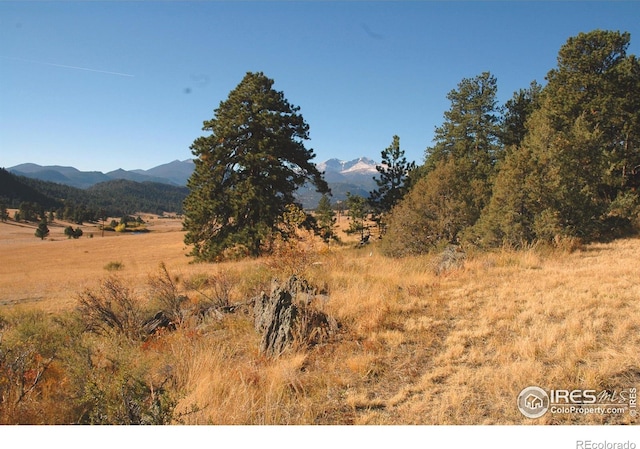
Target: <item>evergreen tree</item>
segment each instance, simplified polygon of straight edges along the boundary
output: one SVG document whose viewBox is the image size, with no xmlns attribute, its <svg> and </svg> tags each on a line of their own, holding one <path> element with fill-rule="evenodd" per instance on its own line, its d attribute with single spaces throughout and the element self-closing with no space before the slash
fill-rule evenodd
<svg viewBox="0 0 640 449">
<path fill-rule="evenodd" d="M 571 38 L 559 51 L 558 66 L 547 74 L 548 83 L 541 93 L 539 105 L 527 122 L 527 132 L 519 149 L 508 156 L 496 182 L 491 203 L 483 215 L 481 229 L 476 229 L 474 240 L 491 245 L 554 239 L 559 236 L 576 237 L 586 240 L 621 231 L 630 225 L 637 215 L 639 202 L 637 188 L 640 184 L 640 66 L 635 56 L 626 56 L 629 34 L 598 30 Z"/>
<path fill-rule="evenodd" d="M 481 247 L 495 247 L 505 245 L 512 248 L 519 248 L 535 239 L 534 224 L 539 203 L 549 197 L 550 192 L 541 190 L 541 185 L 530 181 L 545 174 L 540 172 L 543 166 L 532 164 L 532 153 L 528 147 L 519 148 L 514 146 L 514 151 L 510 151 L 501 165 L 500 171 L 496 178 L 491 199 L 487 207 L 483 210 L 480 218 L 473 227 L 465 232 L 465 240 Z M 534 169 L 539 171 L 534 175 Z"/>
<path fill-rule="evenodd" d="M 353 195 L 349 192 L 347 192 L 346 205 L 348 216 L 350 220 L 349 228 L 345 232 L 348 234 L 360 233 L 361 241 L 365 241 L 366 232 L 368 232 L 368 228 L 365 224 L 366 219 L 370 213 L 367 200 L 363 197 L 359 195 Z"/>
<path fill-rule="evenodd" d="M 463 79 L 458 85 L 457 89 L 448 93 L 447 98 L 451 103 L 450 109 L 444 113 L 445 122 L 435 130 L 434 146 L 426 150 L 425 165 L 432 170 L 438 162 L 451 158 L 455 160 L 461 160 L 465 159 L 472 163 L 474 177 L 489 179 L 493 173 L 493 168 L 501 156 L 499 141 L 500 130 L 499 125 L 499 114 L 496 97 L 497 93 L 497 79 L 487 71 L 475 77 Z"/>
<path fill-rule="evenodd" d="M 38 205 L 34 203 L 28 202 L 21 202 L 19 208 L 20 216 L 21 220 L 28 221 L 36 221 L 37 217 L 37 213 Z"/>
<path fill-rule="evenodd" d="M 72 238 L 76 239 L 80 238 L 83 234 L 83 232 L 79 227 L 74 230 L 72 226 L 68 226 L 64 228 L 64 233 L 68 238 L 68 239 Z"/>
<path fill-rule="evenodd" d="M 629 187 L 638 187 L 640 180 L 638 175 L 640 134 L 640 66 L 635 56 L 627 56 L 626 51 L 630 42 L 630 33 L 597 30 L 570 38 L 560 50 L 558 57 L 558 68 L 549 71 L 545 109 L 557 133 L 575 133 L 579 127 L 601 142 L 595 145 L 591 154 L 572 145 L 569 151 L 575 154 L 562 153 L 558 155 L 578 156 L 579 167 L 586 179 L 595 174 L 599 181 L 604 181 L 599 193 L 609 198 L 615 197 L 619 190 Z"/>
<path fill-rule="evenodd" d="M 489 201 L 496 165 L 502 154 L 499 138 L 500 133 L 499 120 L 500 120 L 496 97 L 497 93 L 497 79 L 487 71 L 471 79 L 463 79 L 458 85 L 458 89 L 450 92 L 447 97 L 451 102 L 451 108 L 444 113 L 445 121 L 435 132 L 435 145 L 426 152 L 425 165 L 430 172 L 439 164 L 453 160 L 455 169 L 461 172 L 454 177 L 461 183 L 455 186 L 455 191 L 463 196 L 470 213 L 469 220 L 465 225 L 472 225 L 479 216 L 482 209 Z"/>
<path fill-rule="evenodd" d="M 512 98 L 505 103 L 502 118 L 500 124 L 500 140 L 502 145 L 505 150 L 519 146 L 522 142 L 527 132 L 526 123 L 533 111 L 539 107 L 540 97 L 543 88 L 535 81 L 530 84 L 529 89 L 521 89 L 513 94 Z"/>
<path fill-rule="evenodd" d="M 6 222 L 8 220 L 9 216 L 8 210 L 5 203 L 0 203 L 0 219 L 2 222 Z"/>
<path fill-rule="evenodd" d="M 336 237 L 334 229 L 336 221 L 336 214 L 332 207 L 329 196 L 325 194 L 320 199 L 316 211 L 318 227 L 318 232 L 325 243 L 329 243 L 331 240 L 335 240 Z"/>
<path fill-rule="evenodd" d="M 43 218 L 40 222 L 35 232 L 35 236 L 41 239 L 42 240 L 49 235 L 50 232 L 47 226 L 47 224 L 46 219 Z"/>
<path fill-rule="evenodd" d="M 370 192 L 369 201 L 376 215 L 375 219 L 381 228 L 384 228 L 384 214 L 388 213 L 402 198 L 406 193 L 409 187 L 409 173 L 416 167 L 414 162 L 408 163 L 404 155 L 404 151 L 400 149 L 400 138 L 395 134 L 391 145 L 381 152 L 381 165 L 377 165 L 376 170 L 380 173 L 379 178 L 373 177 L 378 187 L 378 188 Z"/>
<path fill-rule="evenodd" d="M 185 243 L 194 246 L 190 254 L 199 260 L 213 260 L 222 256 L 226 249 L 240 249 L 256 257 L 280 231 L 279 226 L 287 206 L 295 203 L 294 192 L 306 182 L 312 182 L 320 193 L 328 193 L 328 186 L 311 160 L 315 157 L 313 150 L 305 148 L 304 141 L 308 139 L 309 128 L 299 113 L 299 108 L 290 104 L 282 93 L 273 89 L 273 81 L 261 73 L 247 73 L 241 82 L 217 108 L 212 119 L 204 122 L 203 130 L 212 134 L 197 138 L 190 147 L 195 158 L 195 169 L 188 182 L 190 192 L 184 203 L 184 226 L 186 230 Z"/>
<path fill-rule="evenodd" d="M 428 175 L 418 180 L 416 184 L 394 209 L 389 218 L 387 235 L 382 241 L 382 252 L 395 257 L 423 254 L 449 243 L 457 243 L 460 232 L 473 222 L 472 210 L 468 207 L 470 191 L 458 190 L 460 186 L 465 184 L 464 171 L 459 169 L 452 158 L 438 163 Z"/>
<path fill-rule="evenodd" d="M 535 167 L 531 166 L 531 152 L 526 148 L 522 148 L 522 144 L 531 127 L 543 127 L 544 123 L 538 121 L 534 124 L 528 124 L 533 112 L 539 108 L 543 88 L 534 81 L 528 89 L 521 89 L 513 94 L 512 98 L 505 103 L 500 124 L 500 140 L 504 149 L 505 155 L 498 167 L 499 171 L 494 182 L 491 199 L 473 228 L 464 231 L 465 240 L 484 247 L 507 245 L 511 247 L 519 247 L 533 238 L 532 228 L 534 220 L 533 211 L 535 203 L 544 195 L 526 182 Z"/>
<path fill-rule="evenodd" d="M 450 92 L 447 97 L 451 102 L 451 108 L 444 113 L 445 121 L 442 126 L 436 128 L 435 145 L 426 151 L 425 165 L 420 171 L 425 173 L 393 211 L 389 220 L 386 240 L 392 240 L 384 245 L 387 253 L 396 255 L 415 254 L 428 251 L 445 243 L 458 243 L 461 233 L 477 221 L 482 210 L 489 201 L 497 164 L 502 155 L 499 139 L 499 113 L 496 100 L 497 81 L 490 73 L 486 72 L 474 78 L 461 80 L 457 89 Z"/>
</svg>

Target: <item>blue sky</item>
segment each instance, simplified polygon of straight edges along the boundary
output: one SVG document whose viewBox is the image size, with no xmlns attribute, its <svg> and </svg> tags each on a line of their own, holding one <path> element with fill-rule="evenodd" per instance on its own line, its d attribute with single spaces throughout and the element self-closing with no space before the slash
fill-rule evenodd
<svg viewBox="0 0 640 449">
<path fill-rule="evenodd" d="M 501 104 L 534 79 L 543 84 L 546 73 L 556 66 L 557 52 L 569 37 L 598 28 L 631 32 L 630 54 L 640 55 L 640 2 L 575 2 L 297 1 L 275 2 L 176 1 L 0 2 L 0 168 L 27 162 L 74 166 L 82 170 L 146 169 L 174 160 L 192 158 L 189 148 L 194 139 L 204 134 L 202 125 L 248 71 L 263 71 L 292 104 L 299 106 L 311 132 L 307 147 L 315 150 L 317 163 L 330 158 L 352 159 L 363 155 L 377 160 L 396 134 L 407 157 L 420 163 L 449 105 L 446 95 L 462 80 L 489 70 L 497 79 Z"/>
</svg>

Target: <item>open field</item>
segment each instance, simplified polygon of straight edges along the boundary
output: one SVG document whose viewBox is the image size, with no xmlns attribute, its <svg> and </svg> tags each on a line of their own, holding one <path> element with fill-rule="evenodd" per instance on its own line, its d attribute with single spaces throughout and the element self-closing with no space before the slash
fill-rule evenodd
<svg viewBox="0 0 640 449">
<path fill-rule="evenodd" d="M 110 273 L 104 267 L 111 262 L 121 262 L 123 268 L 118 274 L 135 284 L 142 284 L 149 272 L 155 269 L 162 260 L 169 265 L 187 266 L 188 262 L 182 241 L 181 224 L 178 219 L 161 219 L 155 216 L 143 215 L 148 222 L 149 233 L 128 233 L 105 232 L 103 237 L 98 225 L 81 225 L 84 235 L 79 239 L 68 239 L 63 233 L 64 227 L 72 224 L 64 222 L 49 223 L 50 234 L 43 242 L 33 236 L 37 225 L 11 222 L 0 223 L 0 249 L 4 255 L 0 277 L 0 305 L 34 303 L 50 311 L 66 308 L 76 303 L 77 294 L 85 288 L 95 286 L 97 281 Z"/>
<path fill-rule="evenodd" d="M 241 302 L 273 276 L 283 277 L 293 266 L 313 284 L 327 288 L 329 300 L 317 306 L 340 322 L 340 332 L 325 344 L 293 351 L 273 360 L 260 354 L 250 310 L 208 322 L 196 328 L 184 327 L 128 349 L 134 359 L 147 361 L 150 377 L 170 365 L 176 402 L 175 422 L 195 424 L 637 424 L 638 420 L 627 412 L 618 415 L 549 413 L 538 419 L 524 418 L 515 405 L 520 390 L 533 384 L 547 389 L 588 389 L 618 392 L 640 386 L 640 238 L 590 245 L 569 254 L 544 248 L 468 255 L 462 267 L 436 275 L 436 256 L 389 259 L 379 255 L 375 243 L 357 250 L 351 245 L 309 252 L 295 262 L 270 258 L 222 264 L 189 264 L 179 221 L 153 218 L 146 234 L 114 234 L 102 238 L 99 231 L 86 228 L 83 238 L 67 240 L 61 228 L 52 228 L 50 237 L 43 242 L 33 236 L 34 228 L 1 222 L 0 317 L 35 309 L 54 315 L 74 309 L 81 291 L 98 288 L 100 281 L 114 274 L 144 299 L 148 280 L 162 261 L 181 288 L 188 280 L 206 274 L 225 272 L 233 282 L 232 301 Z M 111 262 L 121 262 L 122 270 L 110 271 L 104 268 Z"/>
</svg>

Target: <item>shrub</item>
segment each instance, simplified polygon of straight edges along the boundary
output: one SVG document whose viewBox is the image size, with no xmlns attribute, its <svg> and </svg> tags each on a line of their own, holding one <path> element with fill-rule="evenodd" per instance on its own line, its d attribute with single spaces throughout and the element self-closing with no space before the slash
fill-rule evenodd
<svg viewBox="0 0 640 449">
<path fill-rule="evenodd" d="M 100 289 L 96 292 L 88 289 L 80 295 L 80 303 L 78 309 L 86 325 L 87 329 L 98 334 L 107 334 L 113 332 L 123 335 L 130 339 L 140 339 L 143 335 L 143 320 L 141 314 L 141 309 L 137 300 L 132 297 L 131 291 L 116 278 L 110 278 L 102 282 Z"/>
<path fill-rule="evenodd" d="M 66 226 L 64 230 L 64 236 L 65 234 L 68 238 L 72 238 L 77 239 L 83 235 L 83 232 L 79 227 L 74 230 L 72 226 Z"/>
<path fill-rule="evenodd" d="M 101 349 L 106 347 L 106 354 L 92 348 L 88 349 L 88 356 L 84 368 L 84 377 L 76 379 L 77 393 L 77 401 L 80 406 L 80 413 L 76 420 L 80 424 L 129 425 L 151 425 L 170 424 L 176 402 L 171 393 L 170 387 L 173 376 L 170 369 L 155 370 L 137 347 L 125 341 L 115 338 L 110 340 L 100 342 Z"/>
<path fill-rule="evenodd" d="M 111 261 L 104 266 L 104 269 L 108 271 L 118 271 L 124 269 L 124 265 L 122 262 L 118 261 Z"/>
<path fill-rule="evenodd" d="M 474 221 L 474 217 L 468 205 L 471 201 L 464 193 L 463 172 L 451 161 L 437 165 L 426 177 L 420 179 L 413 188 L 398 204 L 392 211 L 388 219 L 387 233 L 382 241 L 382 250 L 384 254 L 395 257 L 427 253 L 449 243 L 457 243 L 459 234 Z"/>
<path fill-rule="evenodd" d="M 106 281 L 98 293 L 85 293 L 83 300 L 92 304 L 91 314 L 86 307 L 78 314 L 53 315 L 42 312 L 14 312 L 10 315 L 0 317 L 0 424 L 107 424 L 111 425 L 134 424 L 168 424 L 172 422 L 177 395 L 171 358 L 161 352 L 144 350 L 139 341 L 129 338 L 134 332 L 114 331 L 119 327 L 113 323 L 135 322 L 135 307 L 123 305 L 132 297 L 114 281 Z M 98 334 L 85 331 L 98 328 L 106 329 Z M 128 313 L 133 319 L 124 318 Z"/>
<path fill-rule="evenodd" d="M 183 321 L 184 317 L 183 305 L 188 298 L 186 296 L 179 293 L 177 285 L 172 279 L 164 263 L 161 263 L 159 267 L 160 269 L 160 274 L 154 277 L 150 277 L 148 283 L 150 287 L 152 296 L 160 302 L 165 311 L 169 316 L 172 321 L 179 324 Z"/>
<path fill-rule="evenodd" d="M 39 311 L 20 312 L 3 321 L 0 327 L 3 331 L 0 335 L 0 424 L 65 424 L 73 421 L 73 396 L 68 387 L 65 369 L 68 353 L 75 344 L 74 328 L 61 320 Z"/>
</svg>

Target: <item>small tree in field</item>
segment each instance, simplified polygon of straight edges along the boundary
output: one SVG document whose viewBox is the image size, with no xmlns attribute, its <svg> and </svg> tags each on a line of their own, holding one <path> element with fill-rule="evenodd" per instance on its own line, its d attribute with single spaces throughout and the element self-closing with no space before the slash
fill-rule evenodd
<svg viewBox="0 0 640 449">
<path fill-rule="evenodd" d="M 323 195 L 319 201 L 316 212 L 320 236 L 326 244 L 332 240 L 336 240 L 337 238 L 335 234 L 334 228 L 336 221 L 335 212 L 332 207 L 329 197 L 327 195 Z"/>
<path fill-rule="evenodd" d="M 39 224 L 38 227 L 35 232 L 35 236 L 41 239 L 42 240 L 49 235 L 50 232 L 47 226 L 47 220 L 43 218 Z"/>
<path fill-rule="evenodd" d="M 353 195 L 348 191 L 346 203 L 348 211 L 348 215 L 351 221 L 349 227 L 345 232 L 349 234 L 353 234 L 360 233 L 361 241 L 365 241 L 365 230 L 369 230 L 365 225 L 365 221 L 369 213 L 369 210 L 367 200 L 363 197 L 359 195 Z"/>
<path fill-rule="evenodd" d="M 74 230 L 72 226 L 67 226 L 64 231 L 64 233 L 68 238 L 72 238 L 77 239 L 83 235 L 83 232 L 79 227 Z"/>
<path fill-rule="evenodd" d="M 8 220 L 9 216 L 9 214 L 6 206 L 4 203 L 0 203 L 0 219 L 2 222 L 6 222 Z"/>
</svg>

